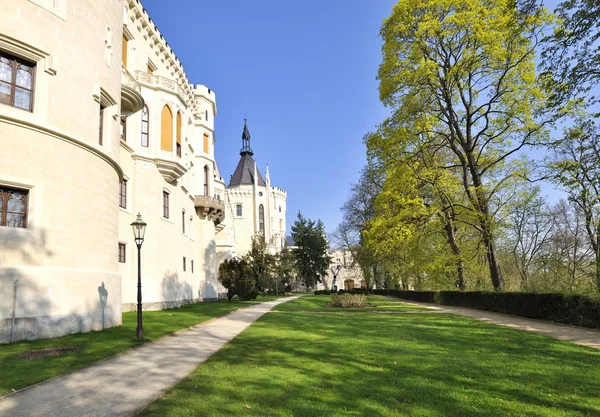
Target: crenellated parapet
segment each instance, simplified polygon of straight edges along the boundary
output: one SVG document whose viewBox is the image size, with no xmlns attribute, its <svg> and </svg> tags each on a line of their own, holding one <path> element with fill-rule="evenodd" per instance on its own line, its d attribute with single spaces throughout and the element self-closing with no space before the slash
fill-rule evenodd
<svg viewBox="0 0 600 417">
<path fill-rule="evenodd" d="M 251 187 L 238 187 L 240 188 L 231 189 L 227 189 L 227 193 L 230 197 L 231 198 L 252 198 L 253 196 L 253 191 Z"/>
<path fill-rule="evenodd" d="M 284 190 L 278 187 L 271 187 L 271 191 L 273 195 L 284 200 L 288 199 L 287 198 L 287 192 Z"/>
</svg>

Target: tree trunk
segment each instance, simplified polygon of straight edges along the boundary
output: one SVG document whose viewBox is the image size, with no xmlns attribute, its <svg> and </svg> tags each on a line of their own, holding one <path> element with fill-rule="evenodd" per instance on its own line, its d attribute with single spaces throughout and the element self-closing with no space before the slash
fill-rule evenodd
<svg viewBox="0 0 600 417">
<path fill-rule="evenodd" d="M 495 291 L 504 291 L 504 281 L 501 272 L 500 266 L 498 262 L 495 244 L 493 237 L 489 229 L 488 225 L 481 226 L 486 228 L 483 231 L 484 239 L 484 243 L 487 249 L 487 258 L 489 266 L 491 280 Z"/>
<path fill-rule="evenodd" d="M 447 236 L 447 240 L 451 248 L 453 253 L 457 258 L 457 274 L 458 276 L 457 283 L 460 290 L 463 291 L 466 289 L 466 282 L 464 272 L 464 262 L 462 258 L 461 250 L 456 241 L 456 229 L 453 224 L 452 219 L 445 213 L 444 218 L 445 225 L 444 226 Z"/>
</svg>

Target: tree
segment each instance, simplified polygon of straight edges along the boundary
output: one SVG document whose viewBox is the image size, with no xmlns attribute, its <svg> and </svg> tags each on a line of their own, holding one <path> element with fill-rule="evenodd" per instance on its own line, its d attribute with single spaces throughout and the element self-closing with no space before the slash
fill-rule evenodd
<svg viewBox="0 0 600 417">
<path fill-rule="evenodd" d="M 542 59 L 543 66 L 547 73 L 551 75 L 549 79 L 553 89 L 553 103 L 560 105 L 570 99 L 579 96 L 588 96 L 593 87 L 597 85 L 600 77 L 600 4 L 597 0 L 566 0 L 559 4 L 555 12 L 563 24 L 557 25 L 552 35 L 546 38 Z M 588 100 L 588 104 L 597 103 L 599 98 L 592 95 Z"/>
<path fill-rule="evenodd" d="M 242 300 L 247 300 L 256 299 L 258 295 L 258 291 L 256 287 L 256 281 L 253 275 L 253 272 L 246 260 L 234 258 L 230 260 L 226 260 L 219 266 L 218 275 L 219 282 L 228 290 L 227 296 L 229 301 L 236 295 Z"/>
<path fill-rule="evenodd" d="M 551 179 L 567 193 L 570 201 L 577 205 L 579 210 L 583 213 L 585 221 L 585 228 L 591 248 L 593 249 L 596 268 L 596 285 L 600 292 L 600 129 L 590 117 L 579 116 L 572 127 L 565 129 L 565 137 L 555 143 L 552 155 L 549 160 L 549 174 Z"/>
<path fill-rule="evenodd" d="M 294 255 L 287 245 L 282 248 L 282 250 L 277 254 L 276 258 L 275 277 L 276 277 L 275 288 L 276 294 L 283 292 L 287 292 L 291 291 L 291 285 L 296 274 L 294 264 Z"/>
<path fill-rule="evenodd" d="M 341 208 L 343 220 L 330 236 L 331 244 L 345 251 L 349 251 L 354 259 L 358 264 L 362 272 L 368 288 L 372 288 L 374 284 L 379 288 L 382 284 L 382 262 L 376 258 L 374 252 L 364 245 L 363 233 L 367 227 L 367 223 L 374 217 L 375 198 L 379 194 L 383 182 L 382 171 L 375 161 L 370 161 L 361 172 L 359 181 L 351 186 L 349 197 Z"/>
<path fill-rule="evenodd" d="M 522 194 L 511 206 L 509 212 L 506 242 L 520 279 L 520 289 L 525 290 L 530 290 L 532 278 L 537 275 L 542 265 L 541 256 L 547 248 L 552 236 L 556 219 L 551 213 L 544 200 L 539 195 L 539 187 L 524 189 Z"/>
<path fill-rule="evenodd" d="M 252 272 L 256 287 L 259 292 L 263 292 L 271 287 L 272 277 L 276 261 L 275 256 L 268 252 L 267 245 L 263 236 L 259 234 L 254 237 L 251 244 L 251 248 L 244 258 L 246 261 Z"/>
<path fill-rule="evenodd" d="M 545 138 L 545 126 L 553 121 L 552 115 L 542 113 L 547 107 L 547 100 L 541 81 L 536 75 L 534 60 L 535 50 L 542 37 L 542 26 L 551 21 L 544 8 L 528 4 L 527 8 L 512 0 L 400 0 L 382 26 L 383 60 L 379 70 L 380 100 L 394 112 L 367 142 L 369 152 L 382 160 L 392 158 L 398 148 L 418 151 L 426 147 L 448 153 L 453 158 L 440 168 L 456 171 L 471 210 L 473 223 L 478 227 L 485 250 L 491 281 L 495 290 L 503 290 L 504 282 L 497 254 L 496 227 L 492 206 L 496 193 L 518 172 L 508 169 L 506 163 L 528 146 L 538 144 Z"/>
<path fill-rule="evenodd" d="M 292 226 L 291 231 L 296 247 L 293 251 L 294 259 L 294 264 L 300 278 L 308 288 L 312 288 L 318 283 L 322 282 L 322 277 L 326 275 L 330 262 L 330 258 L 327 254 L 328 247 L 323 223 L 320 220 L 316 221 L 304 218 L 299 211 L 298 218 Z"/>
</svg>

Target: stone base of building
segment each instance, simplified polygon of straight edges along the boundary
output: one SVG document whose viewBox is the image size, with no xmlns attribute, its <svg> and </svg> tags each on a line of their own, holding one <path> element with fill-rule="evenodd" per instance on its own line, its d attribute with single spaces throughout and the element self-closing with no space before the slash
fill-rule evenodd
<svg viewBox="0 0 600 417">
<path fill-rule="evenodd" d="M 50 338 L 76 333 L 82 333 L 117 326 L 123 322 L 120 308 L 121 290 L 121 280 L 120 275 L 106 272 L 63 268 L 31 267 L 0 267 L 0 343 Z"/>
<path fill-rule="evenodd" d="M 170 301 L 148 302 L 143 302 L 142 305 L 143 311 L 153 311 L 169 309 L 178 308 L 185 305 L 203 302 L 212 302 L 217 301 L 217 298 L 195 298 L 193 299 L 187 299 Z M 137 303 L 123 303 L 121 307 L 122 312 L 128 312 L 137 310 Z"/>
<path fill-rule="evenodd" d="M 111 311 L 105 311 L 104 314 L 96 312 L 85 314 L 73 314 L 66 316 L 50 316 L 28 317 L 15 318 L 14 325 L 12 318 L 4 318 L 0 319 L 0 343 L 10 343 L 12 334 L 12 342 L 28 340 L 46 339 L 78 333 L 84 333 L 92 331 L 99 331 L 104 329 L 121 325 L 121 316 L 115 317 Z"/>
</svg>

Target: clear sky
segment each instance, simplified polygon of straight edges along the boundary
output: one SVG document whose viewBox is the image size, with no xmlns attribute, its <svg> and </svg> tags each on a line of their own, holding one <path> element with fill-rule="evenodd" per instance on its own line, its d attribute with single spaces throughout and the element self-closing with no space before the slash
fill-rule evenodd
<svg viewBox="0 0 600 417">
<path fill-rule="evenodd" d="M 382 21 L 391 11 L 395 0 L 311 0 L 293 1 L 271 0 L 171 0 L 142 0 L 143 5 L 184 66 L 191 83 L 206 85 L 216 92 L 218 113 L 215 120 L 216 157 L 221 175 L 228 181 L 238 162 L 244 114 L 247 114 L 255 159 L 263 175 L 268 162 L 273 185 L 288 191 L 287 214 L 288 231 L 299 210 L 306 216 L 324 221 L 327 231 L 332 231 L 341 219 L 340 208 L 347 197 L 350 184 L 357 181 L 359 172 L 365 163 L 365 150 L 362 137 L 384 119 L 386 111 L 379 101 L 376 76 L 381 57 L 381 40 L 378 35 Z"/>
</svg>

